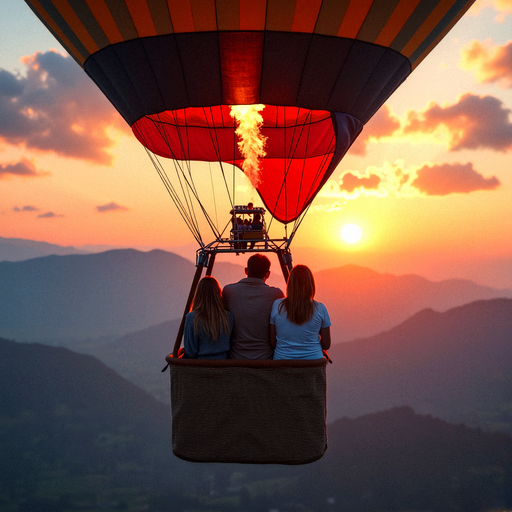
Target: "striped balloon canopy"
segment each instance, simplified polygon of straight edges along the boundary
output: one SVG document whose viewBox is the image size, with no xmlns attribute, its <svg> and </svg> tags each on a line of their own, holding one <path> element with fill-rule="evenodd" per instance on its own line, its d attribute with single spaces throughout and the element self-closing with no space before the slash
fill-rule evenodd
<svg viewBox="0 0 512 512">
<path fill-rule="evenodd" d="M 261 131 L 267 142 L 266 155 L 262 160 L 257 190 L 264 204 L 277 220 L 287 223 L 296 219 L 306 210 L 367 122 L 397 88 L 442 39 L 472 4 L 474 0 L 26 0 L 28 5 L 103 92 L 131 127 L 138 140 L 156 155 L 178 160 L 220 161 L 243 167 L 244 157 L 235 141 L 236 120 L 230 115 L 230 105 L 265 104 Z"/>
</svg>

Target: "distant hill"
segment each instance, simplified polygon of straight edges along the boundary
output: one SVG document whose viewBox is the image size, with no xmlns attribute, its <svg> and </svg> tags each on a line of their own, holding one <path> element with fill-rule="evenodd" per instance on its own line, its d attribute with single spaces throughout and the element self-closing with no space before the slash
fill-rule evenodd
<svg viewBox="0 0 512 512">
<path fill-rule="evenodd" d="M 90 251 L 79 249 L 72 246 L 62 246 L 45 242 L 14 238 L 10 238 L 0 237 L 0 261 L 21 261 L 34 258 L 51 255 L 88 254 Z"/>
<path fill-rule="evenodd" d="M 342 267 L 318 272 L 315 275 L 318 299 L 327 304 L 333 325 L 332 330 L 335 334 L 337 341 L 350 341 L 358 337 L 366 337 L 394 327 L 422 309 L 431 308 L 442 311 L 477 300 L 503 297 L 512 298 L 512 290 L 498 290 L 478 285 L 471 281 L 454 279 L 437 282 L 433 282 L 416 275 L 406 275 L 396 276 L 391 274 L 379 273 L 367 268 L 354 265 L 347 265 Z"/>
<path fill-rule="evenodd" d="M 115 250 L 102 253 L 85 255 L 51 256 L 19 262 L 0 262 L 0 335 L 22 341 L 58 342 L 104 336 L 118 336 L 133 331 L 142 329 L 179 316 L 183 310 L 194 271 L 194 263 L 173 254 L 157 250 L 146 253 L 133 250 Z"/>
<path fill-rule="evenodd" d="M 81 503 L 89 510 L 96 510 L 98 499 L 107 505 L 99 508 L 115 509 L 132 500 L 144 499 L 164 488 L 175 487 L 169 480 L 169 474 L 178 471 L 187 473 L 187 467 L 171 455 L 171 427 L 169 409 L 92 357 L 75 353 L 67 349 L 34 344 L 22 344 L 0 339 L 0 415 L 2 419 L 0 423 L 0 509 L 4 511 L 13 510 L 63 510 L 76 509 L 67 502 Z M 44 502 L 51 496 L 55 503 Z"/>
<path fill-rule="evenodd" d="M 128 380 L 141 387 L 163 403 L 169 404 L 169 371 L 162 373 L 162 368 L 166 365 L 165 356 L 173 351 L 175 340 L 180 324 L 180 319 L 176 319 L 133 333 L 128 334 L 114 341 L 93 343 L 87 341 L 73 345 L 73 350 L 94 356 Z"/>
<path fill-rule="evenodd" d="M 512 470 L 512 437 L 505 434 L 491 434 L 416 414 L 409 408 L 398 408 L 354 419 L 342 419 L 329 425 L 329 448 L 324 458 L 310 465 L 301 466 L 206 464 L 184 463 L 170 454 L 169 409 L 92 357 L 73 353 L 66 349 L 34 344 L 21 344 L 0 339 L 0 451 L 0 509 L 4 512 L 28 512 L 80 510 L 172 511 L 191 510 L 219 511 L 256 510 L 324 510 L 328 499 L 335 510 L 453 510 L 476 511 L 508 509 L 512 506 L 512 495 L 509 480 Z"/>
<path fill-rule="evenodd" d="M 422 413 L 428 413 L 447 420 L 512 433 L 512 299 L 494 299 L 487 301 L 479 301 L 441 313 L 429 309 L 421 311 L 400 325 L 376 336 L 334 346 L 328 351 L 334 363 L 328 366 L 328 406 L 329 422 L 344 416 L 353 417 L 407 404 Z M 165 364 L 164 356 L 172 351 L 179 321 L 175 320 L 124 336 L 114 342 L 100 344 L 82 343 L 73 349 L 95 356 L 164 403 L 169 403 L 169 377 L 159 371 Z"/>
<path fill-rule="evenodd" d="M 329 428 L 329 448 L 321 463 L 315 469 L 315 484 L 325 496 L 332 496 L 338 510 L 438 511 L 457 510 L 466 512 L 498 509 L 506 503 L 509 508 L 512 504 L 512 488 L 509 483 L 512 472 L 512 437 L 500 433 L 490 434 L 461 425 L 453 425 L 432 417 L 415 414 L 411 408 L 401 407 L 357 418 L 336 420 Z M 307 475 L 301 479 L 301 487 L 307 485 Z"/>
<path fill-rule="evenodd" d="M 334 364 L 328 366 L 329 416 L 331 420 L 344 416 L 355 416 L 407 404 L 422 413 L 428 413 L 447 420 L 512 432 L 512 299 L 495 299 L 487 301 L 479 301 L 441 313 L 428 309 L 422 311 L 395 328 L 372 337 L 334 346 L 329 352 Z"/>
<path fill-rule="evenodd" d="M 192 262 L 174 254 L 159 250 L 142 252 L 131 249 L 124 249 L 85 255 L 50 256 L 17 262 L 0 262 L 0 336 L 21 341 L 33 341 L 70 346 L 74 342 L 103 337 L 112 339 L 178 318 L 182 316 L 195 268 Z M 446 281 L 434 283 L 417 276 L 395 276 L 377 273 L 361 267 L 348 266 L 317 273 L 318 299 L 326 303 L 333 321 L 333 342 L 345 341 L 377 333 L 394 326 L 425 307 L 443 310 L 475 300 L 512 296 L 512 290 L 497 290 L 480 286 L 468 281 Z M 223 285 L 244 278 L 243 266 L 219 261 L 215 266 L 214 274 Z M 275 277 L 278 286 L 283 286 L 276 270 Z"/>
</svg>

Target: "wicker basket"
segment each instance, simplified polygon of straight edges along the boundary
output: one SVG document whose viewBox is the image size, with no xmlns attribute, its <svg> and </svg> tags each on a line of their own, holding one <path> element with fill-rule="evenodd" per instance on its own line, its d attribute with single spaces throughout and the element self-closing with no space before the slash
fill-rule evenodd
<svg viewBox="0 0 512 512">
<path fill-rule="evenodd" d="M 229 360 L 181 359 L 168 356 L 171 372 L 172 442 L 174 455 L 182 459 L 194 462 L 304 464 L 319 460 L 327 448 L 326 411 L 326 359 L 292 361 L 286 360 Z"/>
</svg>

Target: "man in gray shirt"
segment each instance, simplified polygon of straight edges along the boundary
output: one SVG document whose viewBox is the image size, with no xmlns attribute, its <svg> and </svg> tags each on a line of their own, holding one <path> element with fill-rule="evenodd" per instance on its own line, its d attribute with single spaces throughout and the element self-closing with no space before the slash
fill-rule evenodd
<svg viewBox="0 0 512 512">
<path fill-rule="evenodd" d="M 223 296 L 226 307 L 233 314 L 234 320 L 229 357 L 233 359 L 273 359 L 273 349 L 270 343 L 269 335 L 270 315 L 273 302 L 277 299 L 284 297 L 283 292 L 278 288 L 268 286 L 265 282 L 270 274 L 270 260 L 265 256 L 258 253 L 249 258 L 245 272 L 247 277 L 237 283 L 226 285 L 223 290 Z"/>
</svg>

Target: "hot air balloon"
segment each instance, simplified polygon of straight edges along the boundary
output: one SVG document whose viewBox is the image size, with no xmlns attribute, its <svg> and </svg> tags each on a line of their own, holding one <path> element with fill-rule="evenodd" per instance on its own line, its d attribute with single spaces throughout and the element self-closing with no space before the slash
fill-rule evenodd
<svg viewBox="0 0 512 512">
<path fill-rule="evenodd" d="M 204 265 L 210 275 L 216 253 L 240 250 L 203 204 L 197 182 L 209 181 L 212 168 L 194 162 L 216 162 L 215 168 L 224 183 L 232 214 L 236 216 L 236 181 L 241 169 L 250 179 L 272 219 L 292 228 L 280 242 L 267 235 L 256 243 L 255 250 L 276 252 L 285 276 L 291 267 L 290 243 L 308 208 L 370 118 L 441 40 L 475 0 L 58 0 L 26 0 L 28 5 L 102 91 L 131 127 L 136 138 L 143 144 L 176 205 L 200 245 L 197 258 L 197 271 L 184 313 L 188 312 L 195 287 Z M 247 160 L 236 131 L 240 127 L 231 106 L 261 105 L 260 135 L 267 143 L 254 173 L 246 167 Z M 250 462 L 272 462 L 299 463 L 321 457 L 326 446 L 326 431 L 318 428 L 310 447 L 302 446 L 303 456 L 295 457 L 295 448 L 270 448 L 259 450 L 270 457 L 248 456 Z M 213 242 L 203 241 L 196 212 L 202 214 L 213 234 Z M 163 168 L 160 157 L 174 161 L 173 179 Z M 225 460 L 241 461 L 224 445 Z M 319 409 L 325 420 L 325 385 Z M 174 353 L 176 356 L 182 336 L 178 333 Z M 182 455 L 189 460 L 197 460 L 197 455 Z M 264 405 L 277 411 L 272 403 Z"/>
</svg>

